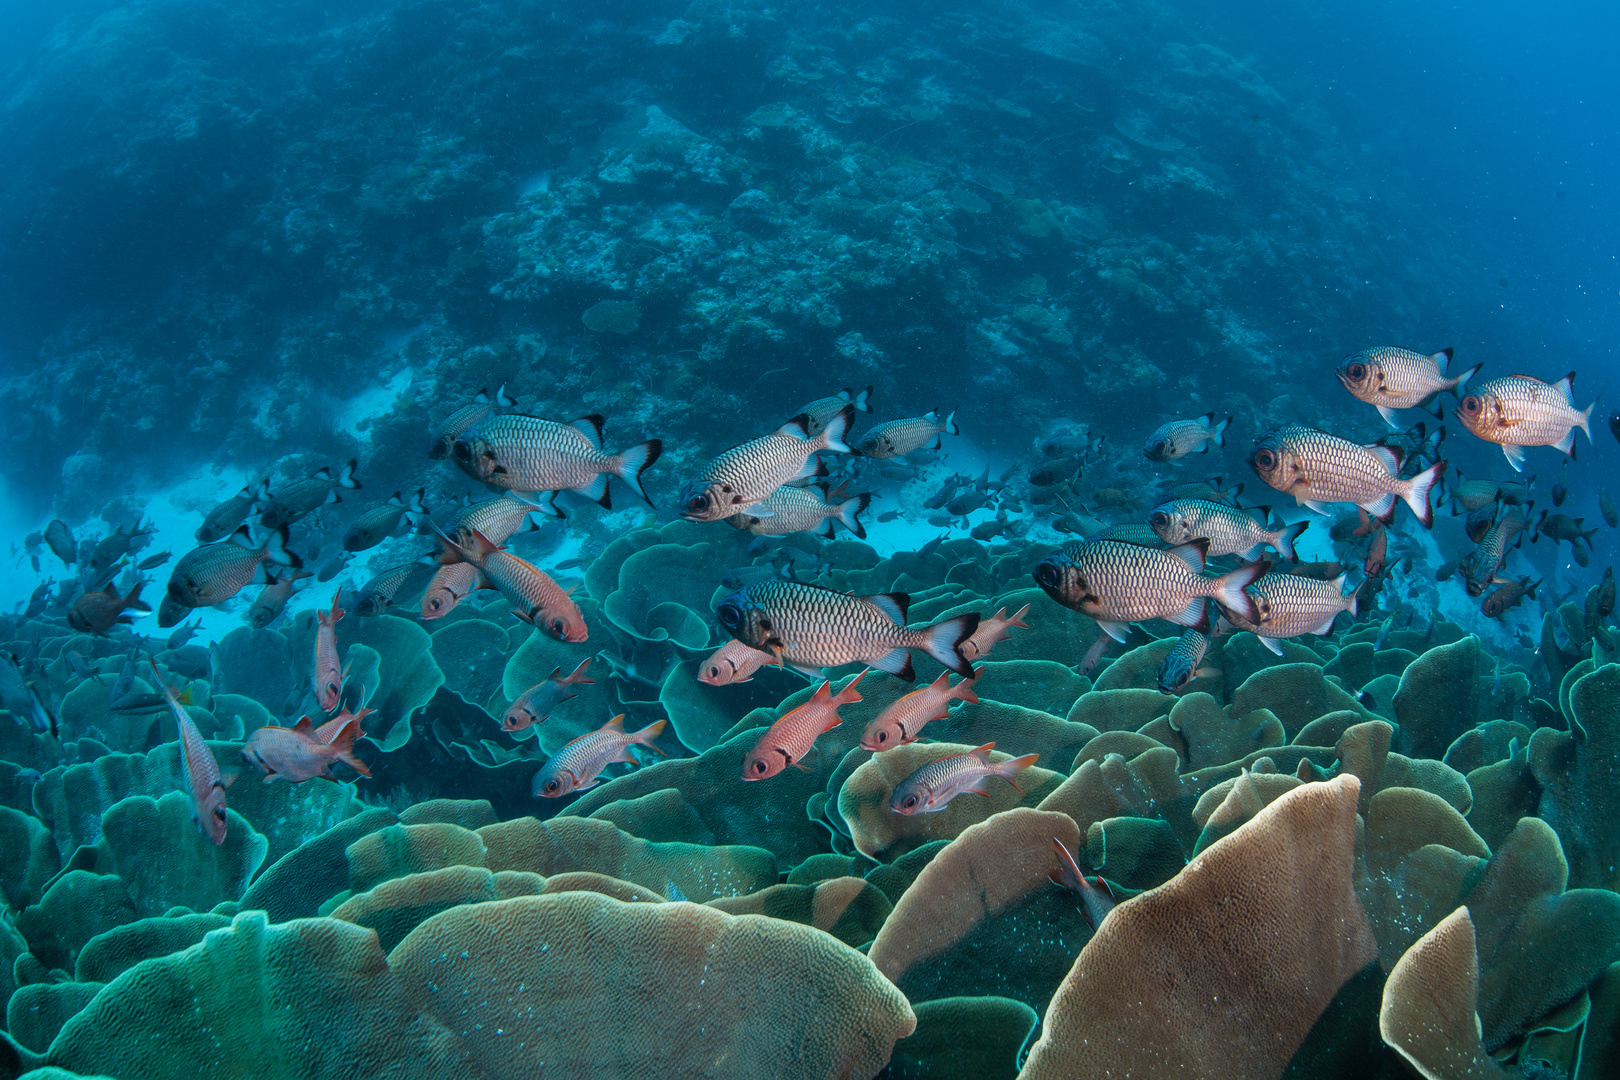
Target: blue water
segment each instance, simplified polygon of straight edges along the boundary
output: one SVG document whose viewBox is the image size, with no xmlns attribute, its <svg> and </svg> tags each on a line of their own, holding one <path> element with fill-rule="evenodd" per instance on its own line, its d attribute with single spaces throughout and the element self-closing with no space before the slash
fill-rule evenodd
<svg viewBox="0 0 1620 1080">
<path fill-rule="evenodd" d="M 83 1077 L 1147 1077 L 1465 1075 L 1590 1079 L 1620 1076 L 1620 657 L 1612 573 L 1620 452 L 1620 11 L 1608 4 L 964 0 L 963 4 L 457 0 L 0 0 L 0 714 L 0 1080 Z M 1334 377 L 1342 357 L 1380 345 L 1456 352 L 1449 370 L 1574 380 L 1574 407 L 1595 406 L 1571 456 L 1531 439 L 1522 473 L 1460 421 L 1465 386 L 1399 418 L 1444 443 L 1406 451 L 1400 475 L 1444 480 L 1374 524 L 1358 511 L 1400 480 L 1358 458 L 1371 497 L 1266 483 L 1256 437 L 1298 423 L 1362 446 L 1399 436 Z M 1268 532 L 1309 522 L 1296 546 L 1205 531 L 1172 552 L 1156 510 L 1175 498 Z M 1156 428 L 1209 415 L 1226 437 L 1175 461 L 1143 453 Z M 519 529 L 462 507 L 503 495 L 556 506 Z M 802 447 L 824 425 L 854 448 L 891 421 L 892 459 Z M 1472 524 L 1458 511 L 1466 480 L 1503 484 Z M 234 494 L 270 494 L 202 536 Z"/>
</svg>

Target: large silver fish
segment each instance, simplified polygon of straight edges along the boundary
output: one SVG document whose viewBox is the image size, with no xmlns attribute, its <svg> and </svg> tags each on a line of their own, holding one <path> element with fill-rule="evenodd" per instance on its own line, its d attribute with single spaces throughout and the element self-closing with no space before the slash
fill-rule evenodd
<svg viewBox="0 0 1620 1080">
<path fill-rule="evenodd" d="M 485 389 L 478 392 L 472 402 L 459 408 L 443 421 L 436 430 L 428 456 L 432 459 L 443 459 L 450 455 L 455 440 L 464 433 L 497 413 L 500 408 L 513 408 L 518 402 L 506 394 L 504 382 L 493 397 Z"/>
<path fill-rule="evenodd" d="M 1274 530 L 1268 528 L 1248 511 L 1228 504 L 1197 499 L 1174 499 L 1155 508 L 1149 518 L 1149 524 L 1160 539 L 1172 545 L 1203 539 L 1210 543 L 1206 555 L 1212 558 L 1236 553 L 1252 560 L 1259 557 L 1264 547 L 1271 546 L 1284 558 L 1291 561 L 1296 559 L 1294 541 L 1310 525 L 1308 520 Z"/>
<path fill-rule="evenodd" d="M 359 489 L 361 485 L 354 476 L 358 461 L 351 459 L 334 475 L 330 467 L 324 467 L 302 480 L 296 482 L 270 495 L 260 518 L 260 524 L 265 528 L 276 529 L 296 522 L 322 506 L 342 501 L 337 489 Z"/>
<path fill-rule="evenodd" d="M 1283 655 L 1280 640 L 1307 634 L 1324 635 L 1331 631 L 1334 620 L 1340 612 L 1347 612 L 1353 616 L 1357 609 L 1357 590 L 1343 595 L 1346 574 L 1328 581 L 1296 574 L 1275 573 L 1265 575 L 1245 590 L 1255 601 L 1258 618 L 1238 617 L 1231 620 L 1236 627 L 1252 631 L 1265 646 L 1277 655 Z"/>
<path fill-rule="evenodd" d="M 869 507 L 871 493 L 863 493 L 847 500 L 829 494 L 826 485 L 816 485 L 812 488 L 781 487 L 750 510 L 727 519 L 732 525 L 758 535 L 778 536 L 798 532 L 817 532 L 829 539 L 833 537 L 836 523 L 841 524 L 860 539 L 865 539 L 866 531 L 859 515 Z"/>
<path fill-rule="evenodd" d="M 458 436 L 452 443 L 450 456 L 465 473 L 491 486 L 515 492 L 572 490 L 611 509 L 607 476 L 616 476 L 651 505 L 639 477 L 660 457 L 662 441 L 653 439 L 612 454 L 603 449 L 602 416 L 590 415 L 565 424 L 523 414 L 504 414 L 491 417 Z"/>
<path fill-rule="evenodd" d="M 889 421 L 876 425 L 866 433 L 859 445 L 860 452 L 866 456 L 879 459 L 898 458 L 925 448 L 936 450 L 942 448 L 942 434 L 959 435 L 960 431 L 954 420 L 955 410 L 940 420 L 937 410 L 932 410 L 919 417 Z"/>
<path fill-rule="evenodd" d="M 460 529 L 472 529 L 482 534 L 497 545 L 504 544 L 513 535 L 538 528 L 529 515 L 537 513 L 562 514 L 554 505 L 538 506 L 508 492 L 499 497 L 477 501 L 461 507 L 452 514 L 441 528 L 447 534 L 453 534 Z"/>
<path fill-rule="evenodd" d="M 1057 602 L 1096 619 L 1100 628 L 1118 641 L 1124 641 L 1129 624 L 1160 618 L 1207 633 L 1210 623 L 1205 600 L 1214 600 L 1223 611 L 1253 618 L 1257 613 L 1253 601 L 1243 589 L 1263 574 L 1270 564 L 1257 562 L 1216 578 L 1204 573 L 1206 542 L 1201 540 L 1164 550 L 1116 540 L 1095 539 L 1069 542 L 1036 566 L 1033 575 L 1037 583 Z"/>
<path fill-rule="evenodd" d="M 215 506 L 195 533 L 195 539 L 202 543 L 212 543 L 226 538 L 243 525 L 253 513 L 258 512 L 269 497 L 269 479 L 264 479 L 256 486 L 245 486 L 234 496 Z"/>
<path fill-rule="evenodd" d="M 297 569 L 302 567 L 301 559 L 286 548 L 287 532 L 285 526 L 269 533 L 262 543 L 255 544 L 247 527 L 243 526 L 227 540 L 194 548 L 176 563 L 167 586 L 167 598 L 183 609 L 211 606 L 224 602 L 250 583 L 267 583 L 269 576 L 267 565 L 272 564 Z M 169 613 L 166 606 L 159 611 L 159 626 L 174 625 L 164 620 Z"/>
<path fill-rule="evenodd" d="M 1449 348 L 1428 355 L 1397 347 L 1375 347 L 1344 358 L 1337 370 L 1337 375 L 1343 386 L 1357 399 L 1374 405 L 1391 429 L 1400 429 L 1395 410 L 1420 407 L 1438 393 L 1449 391 L 1460 396 L 1458 388 L 1467 384 L 1483 365 L 1475 365 L 1453 377 L 1447 377 L 1446 370 L 1455 350 Z"/>
<path fill-rule="evenodd" d="M 1224 436 L 1233 418 L 1216 423 L 1214 419 L 1215 414 L 1211 412 L 1194 419 L 1172 421 L 1162 425 L 1149 435 L 1144 443 L 1144 454 L 1151 460 L 1160 462 L 1173 461 L 1194 453 L 1206 453 L 1211 446 L 1224 447 Z"/>
<path fill-rule="evenodd" d="M 846 405 L 816 437 L 806 434 L 806 417 L 798 416 L 773 433 L 727 450 L 704 466 L 696 477 L 684 483 L 680 497 L 680 513 L 686 520 L 700 522 L 722 520 L 740 512 L 760 517 L 771 516 L 764 501 L 790 480 L 825 475 L 825 469 L 815 455 L 820 450 L 851 452 L 843 440 L 853 418 L 853 405 Z"/>
<path fill-rule="evenodd" d="M 857 596 L 795 581 L 769 580 L 748 585 L 726 596 L 716 611 L 720 625 L 737 640 L 807 672 L 860 661 L 908 681 L 915 679 L 909 649 L 920 649 L 964 677 L 971 675 L 971 664 L 962 656 L 961 645 L 977 629 L 979 615 L 963 615 L 915 630 L 905 626 L 910 599 L 903 593 Z"/>
<path fill-rule="evenodd" d="M 360 617 L 378 616 L 398 603 L 407 603 L 423 590 L 436 572 L 438 565 L 430 556 L 417 561 L 388 568 L 367 581 L 360 590 L 354 605 L 354 614 Z"/>
<path fill-rule="evenodd" d="M 815 400 L 804 406 L 798 413 L 806 418 L 805 430 L 808 436 L 814 437 L 848 406 L 858 412 L 869 413 L 873 412 L 870 400 L 873 388 L 869 385 L 857 394 L 850 388 L 844 388 L 835 395 Z"/>
<path fill-rule="evenodd" d="M 1273 489 L 1294 496 L 1299 503 L 1325 514 L 1327 504 L 1345 502 L 1357 505 L 1386 524 L 1392 523 L 1396 498 L 1404 500 L 1425 527 L 1432 526 L 1433 516 L 1428 494 L 1447 469 L 1443 460 L 1408 479 L 1398 478 L 1403 458 L 1399 449 L 1378 445 L 1362 446 L 1318 429 L 1297 425 L 1283 425 L 1259 434 L 1249 460 L 1256 474 Z"/>
<path fill-rule="evenodd" d="M 1579 427 L 1591 439 L 1589 419 L 1596 402 L 1579 411 L 1573 406 L 1572 385 L 1576 372 L 1571 372 L 1556 383 L 1549 384 L 1528 375 L 1513 375 L 1487 381 L 1461 399 L 1455 414 L 1469 431 L 1480 438 L 1500 445 L 1507 460 L 1518 471 L 1522 471 L 1525 446 L 1552 446 L 1574 457 L 1574 430 Z"/>
</svg>

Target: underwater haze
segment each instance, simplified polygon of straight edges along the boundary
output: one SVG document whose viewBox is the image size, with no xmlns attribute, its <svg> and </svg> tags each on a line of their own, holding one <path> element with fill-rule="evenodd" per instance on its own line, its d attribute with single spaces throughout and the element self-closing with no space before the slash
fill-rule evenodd
<svg viewBox="0 0 1620 1080">
<path fill-rule="evenodd" d="M 679 1078 L 990 1080 L 1372 1078 L 1606 1080 L 1620 1075 L 1620 631 L 1615 624 L 1620 442 L 1620 16 L 1611 6 L 1166 0 L 828 3 L 458 0 L 0 0 L 0 837 L 0 1080 Z"/>
</svg>

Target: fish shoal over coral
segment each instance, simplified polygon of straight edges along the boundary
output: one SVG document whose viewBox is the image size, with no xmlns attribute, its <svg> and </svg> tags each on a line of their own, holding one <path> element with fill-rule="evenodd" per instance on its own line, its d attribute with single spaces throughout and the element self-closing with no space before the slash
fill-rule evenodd
<svg viewBox="0 0 1620 1080">
<path fill-rule="evenodd" d="M 1333 156 L 1339 135 L 1214 44 L 1138 43 L 1140 19 L 1099 7 L 1083 23 L 1022 6 L 973 4 L 950 31 L 910 10 L 862 19 L 744 5 L 553 11 L 382 3 L 340 26 L 304 3 L 216 12 L 210 31 L 243 54 L 237 71 L 139 5 L 74 22 L 9 78 L 22 167 L 0 218 L 0 276 L 28 249 L 46 280 L 67 280 L 51 249 L 76 238 L 41 131 L 73 79 L 104 78 L 65 130 L 95 168 L 145 177 L 119 213 L 92 206 L 109 244 L 181 283 L 152 294 L 122 267 L 100 267 L 146 315 L 67 314 L 32 286 L 46 377 L 0 385 L 19 417 L 82 416 L 81 445 L 40 420 L 30 448 L 49 477 L 0 476 L 45 509 L 14 538 L 17 592 L 0 634 L 0 1080 L 433 1077 L 1015 1078 L 1610 1077 L 1620 1074 L 1620 642 L 1608 545 L 1620 520 L 1575 443 L 1592 428 L 1572 379 L 1513 374 L 1488 353 L 1379 344 L 1386 323 L 1422 339 L 1400 298 L 1434 291 L 1402 268 L 1368 282 L 1369 228 L 1280 186 Z M 1229 293 L 1240 278 L 1287 292 L 1307 270 L 1294 248 L 1234 238 L 1309 225 L 1322 250 L 1316 329 L 1283 364 Z M 128 228 L 183 176 L 201 235 L 183 267 Z M 181 337 L 198 351 L 131 389 L 153 340 Z M 145 86 L 147 105 L 97 103 L 125 80 Z M 1198 24 L 1158 6 L 1150 37 Z"/>
</svg>

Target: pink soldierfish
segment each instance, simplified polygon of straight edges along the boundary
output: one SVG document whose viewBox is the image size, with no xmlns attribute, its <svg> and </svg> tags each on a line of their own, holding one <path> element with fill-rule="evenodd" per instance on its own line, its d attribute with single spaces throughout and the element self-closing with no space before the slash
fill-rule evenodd
<svg viewBox="0 0 1620 1080">
<path fill-rule="evenodd" d="M 524 560 L 500 548 L 476 530 L 463 527 L 452 537 L 440 533 L 443 549 L 439 558 L 442 563 L 467 562 L 477 566 L 489 584 L 498 589 L 509 603 L 515 616 L 561 641 L 579 643 L 588 640 L 588 631 L 582 615 L 565 590 L 547 575 Z"/>
<path fill-rule="evenodd" d="M 1087 879 L 1074 859 L 1062 842 L 1054 838 L 1053 843 L 1059 864 L 1048 874 L 1052 882 L 1079 895 L 1084 918 L 1095 932 L 1109 912 L 1118 904 L 1107 881 L 1099 877 Z"/>
<path fill-rule="evenodd" d="M 342 726 L 328 739 L 323 739 L 308 716 L 302 717 L 293 728 L 266 725 L 252 732 L 243 747 L 243 758 L 265 771 L 265 784 L 280 779 L 301 784 L 315 777 L 336 780 L 329 769 L 333 761 L 344 761 L 363 776 L 370 777 L 369 769 L 353 752 L 354 743 L 361 734 L 361 716 L 344 713 Z"/>
<path fill-rule="evenodd" d="M 218 764 L 186 710 L 162 676 L 153 660 L 149 657 L 154 677 L 177 722 L 182 769 L 193 804 L 194 819 L 200 832 L 207 836 L 216 847 L 225 841 L 227 825 L 226 794 L 227 781 L 222 780 Z"/>
<path fill-rule="evenodd" d="M 840 725 L 842 720 L 837 711 L 840 706 L 862 700 L 856 689 L 867 672 L 863 671 L 834 696 L 830 682 L 825 680 L 808 701 L 780 717 L 757 741 L 745 757 L 742 777 L 748 781 L 764 780 L 777 774 L 790 765 L 803 769 L 802 760 L 811 750 L 819 735 Z"/>
<path fill-rule="evenodd" d="M 329 714 L 337 708 L 341 698 L 343 677 L 337 650 L 335 625 L 347 613 L 338 606 L 339 599 L 335 595 L 330 613 L 317 612 L 318 626 L 315 642 L 313 675 L 316 698 L 321 708 Z"/>
<path fill-rule="evenodd" d="M 421 601 L 421 616 L 424 621 L 439 619 L 449 614 L 463 600 L 474 591 L 487 585 L 480 570 L 471 563 L 459 562 L 438 567 L 428 584 Z"/>
<path fill-rule="evenodd" d="M 1009 618 L 1005 614 L 1005 608 L 998 608 L 992 617 L 981 622 L 976 630 L 961 646 L 962 655 L 970 662 L 981 660 L 1000 642 L 1010 637 L 1012 628 L 1029 628 L 1022 618 L 1029 612 L 1030 605 L 1026 604 Z"/>
<path fill-rule="evenodd" d="M 717 686 L 748 682 L 759 668 L 774 661 L 774 657 L 769 653 L 755 649 L 733 638 L 711 654 L 701 665 L 697 681 L 708 685 Z"/>
<path fill-rule="evenodd" d="M 501 730 L 509 732 L 518 731 L 543 722 L 558 705 L 576 696 L 575 686 L 595 683 L 585 673 L 593 657 L 585 657 L 571 674 L 562 677 L 560 668 L 555 668 L 547 678 L 522 692 L 501 716 Z"/>
<path fill-rule="evenodd" d="M 987 783 L 991 776 L 1001 776 L 1019 790 L 1012 777 L 1034 764 L 1039 755 L 1031 754 L 997 763 L 990 763 L 989 754 L 996 745 L 992 742 L 962 754 L 942 758 L 922 767 L 898 784 L 891 798 L 889 808 L 895 814 L 910 815 L 942 811 L 959 793 L 970 792 L 988 797 Z"/>
<path fill-rule="evenodd" d="M 336 716 L 317 727 L 314 733 L 316 740 L 323 744 L 331 743 L 339 732 L 351 722 L 356 722 L 356 739 L 364 734 L 363 721 L 378 710 L 371 708 L 361 708 L 357 714 L 345 708 Z"/>
<path fill-rule="evenodd" d="M 595 786 L 601 773 L 608 765 L 618 762 L 635 763 L 629 749 L 637 744 L 662 755 L 653 742 L 665 728 L 667 720 L 659 720 L 633 733 L 625 733 L 622 713 L 607 722 L 602 728 L 576 738 L 558 750 L 532 780 L 532 794 L 536 797 L 557 798 Z"/>
<path fill-rule="evenodd" d="M 983 671 L 982 667 L 974 670 L 972 677 L 961 680 L 953 686 L 949 685 L 949 672 L 944 672 L 930 685 L 911 692 L 892 703 L 870 722 L 862 736 L 860 746 L 870 751 L 881 751 L 915 741 L 927 723 L 947 716 L 952 702 L 957 700 L 973 703 L 980 701 L 972 688 Z"/>
</svg>

